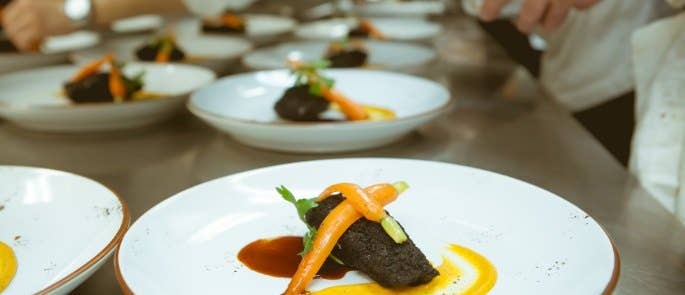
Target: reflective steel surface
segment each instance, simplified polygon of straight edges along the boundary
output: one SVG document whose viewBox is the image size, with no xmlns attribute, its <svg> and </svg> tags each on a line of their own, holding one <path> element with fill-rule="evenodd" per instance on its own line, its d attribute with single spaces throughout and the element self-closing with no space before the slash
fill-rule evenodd
<svg viewBox="0 0 685 295">
<path fill-rule="evenodd" d="M 399 157 L 450 162 L 482 168 L 509 175 L 545 188 L 573 202 L 598 220 L 614 240 L 621 256 L 621 274 L 615 294 L 685 294 L 685 228 L 642 189 L 623 167 L 564 110 L 545 96 L 528 76 L 515 68 L 472 22 L 459 18 L 445 19 L 447 30 L 435 43 L 441 48 L 441 59 L 422 69 L 423 75 L 436 80 L 450 88 L 457 103 L 446 115 L 399 142 L 386 147 L 355 153 L 319 155 L 284 154 L 255 149 L 238 144 L 227 136 L 212 129 L 187 113 L 167 123 L 143 129 L 105 134 L 73 135 L 45 134 L 23 130 L 4 122 L 0 122 L 0 164 L 39 166 L 70 171 L 98 180 L 120 194 L 128 203 L 134 219 L 162 200 L 190 186 L 215 178 L 244 170 L 284 163 L 317 159 L 349 157 Z M 110 261 L 72 294 L 120 294 Z"/>
</svg>

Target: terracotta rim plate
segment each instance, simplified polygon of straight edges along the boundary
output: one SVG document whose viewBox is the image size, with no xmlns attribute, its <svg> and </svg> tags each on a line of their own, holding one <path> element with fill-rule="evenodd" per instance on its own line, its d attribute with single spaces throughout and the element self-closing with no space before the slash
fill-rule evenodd
<svg viewBox="0 0 685 295">
<path fill-rule="evenodd" d="M 432 49 L 422 45 L 408 43 L 385 41 L 367 40 L 363 42 L 368 52 L 367 68 L 401 70 L 410 71 L 415 70 L 420 66 L 428 63 L 435 59 L 437 53 Z M 307 61 L 322 60 L 329 43 L 322 41 L 300 41 L 298 42 L 290 42 L 270 47 L 259 49 L 249 53 L 243 57 L 243 64 L 250 68 L 260 70 L 284 68 L 288 59 Z"/>
<path fill-rule="evenodd" d="M 130 223 L 131 219 L 125 202 L 111 190 L 92 180 L 70 173 L 47 169 L 11 166 L 0 166 L 0 228 L 0 240 L 9 245 L 15 252 L 18 262 L 18 272 L 3 294 L 66 294 L 86 279 L 104 263 L 118 245 Z"/>
<path fill-rule="evenodd" d="M 343 69 L 325 71 L 326 75 L 336 80 L 336 88 L 359 103 L 388 108 L 396 113 L 397 118 L 389 121 L 329 122 L 293 122 L 280 119 L 272 108 L 285 90 L 293 85 L 295 79 L 288 70 L 263 71 L 226 77 L 194 93 L 188 105 L 189 110 L 211 125 L 230 134 L 237 140 L 245 144 L 261 148 L 281 151 L 319 153 L 357 150 L 380 146 L 396 141 L 420 126 L 434 119 L 449 107 L 451 101 L 449 92 L 440 84 L 426 79 L 408 75 L 380 71 Z"/>
<path fill-rule="evenodd" d="M 92 103 L 74 104 L 66 98 L 62 92 L 62 84 L 78 70 L 78 66 L 57 66 L 23 71 L 0 76 L 0 116 L 25 128 L 46 131 L 71 132 L 104 131 L 137 127 L 158 122 L 170 117 L 183 108 L 185 100 L 190 92 L 214 81 L 216 75 L 209 70 L 196 66 L 176 64 L 130 63 L 124 68 L 125 75 L 132 76 L 144 71 L 144 91 L 159 94 L 161 98 L 121 103 Z"/>
<path fill-rule="evenodd" d="M 300 198 L 314 196 L 330 184 L 343 181 L 366 185 L 403 180 L 409 183 L 411 188 L 386 208 L 404 227 L 418 247 L 434 262 L 440 261 L 440 251 L 447 243 L 454 243 L 470 248 L 488 259 L 497 269 L 497 280 L 490 294 L 592 294 L 611 293 L 619 274 L 619 261 L 611 241 L 600 225 L 583 211 L 560 197 L 527 183 L 502 175 L 478 169 L 446 163 L 399 159 L 335 159 L 274 166 L 231 175 L 201 184 L 174 195 L 151 209 L 138 219 L 125 236 L 115 258 L 117 274 L 124 290 L 138 294 L 183 293 L 209 293 L 251 290 L 253 294 L 279 294 L 287 287 L 288 279 L 261 275 L 243 266 L 236 258 L 237 252 L 248 243 L 261 238 L 302 234 L 306 230 L 292 206 L 281 199 L 273 188 L 284 184 Z M 365 277 L 353 271 L 340 280 L 315 280 L 309 290 L 316 291 L 326 287 L 368 281 Z"/>
</svg>

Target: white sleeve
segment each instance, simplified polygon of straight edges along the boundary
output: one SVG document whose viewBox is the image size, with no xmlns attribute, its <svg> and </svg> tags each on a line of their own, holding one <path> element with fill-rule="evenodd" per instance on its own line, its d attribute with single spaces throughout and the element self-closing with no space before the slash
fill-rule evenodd
<svg viewBox="0 0 685 295">
<path fill-rule="evenodd" d="M 256 0 L 183 0 L 186 7 L 191 13 L 202 16 L 214 16 L 219 15 L 226 10 L 241 10 L 246 8 Z"/>
</svg>

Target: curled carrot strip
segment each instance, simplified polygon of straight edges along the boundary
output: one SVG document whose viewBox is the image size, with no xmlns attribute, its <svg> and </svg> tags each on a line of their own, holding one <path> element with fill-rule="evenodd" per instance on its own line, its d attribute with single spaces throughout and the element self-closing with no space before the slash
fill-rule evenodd
<svg viewBox="0 0 685 295">
<path fill-rule="evenodd" d="M 102 58 L 91 62 L 83 67 L 72 77 L 70 81 L 75 82 L 81 81 L 83 79 L 98 72 L 102 65 L 109 62 L 113 61 L 113 57 L 110 53 Z"/>
<path fill-rule="evenodd" d="M 350 183 L 339 183 L 330 186 L 322 192 L 317 200 L 319 202 L 336 192 L 341 193 L 355 208 L 359 212 L 367 219 L 371 221 L 378 222 L 388 215 L 382 206 L 368 195 L 360 186 Z"/>
<path fill-rule="evenodd" d="M 113 97 L 115 102 L 123 102 L 125 98 L 126 94 L 126 90 L 120 70 L 115 64 L 113 60 L 110 61 L 111 67 L 109 78 L 109 90 Z"/>
<path fill-rule="evenodd" d="M 350 226 L 359 219 L 363 217 L 355 208 L 347 198 L 337 206 L 328 214 L 319 227 L 316 235 L 314 239 L 312 250 L 306 254 L 301 261 L 296 272 L 292 278 L 284 295 L 300 295 L 305 293 L 307 287 L 328 257 L 339 239 Z M 396 199 L 399 192 L 391 185 L 387 184 L 373 186 L 363 190 L 365 193 L 371 196 L 373 200 L 383 205 L 387 205 Z"/>
<path fill-rule="evenodd" d="M 221 16 L 221 23 L 228 27 L 235 28 L 242 26 L 244 22 L 242 18 L 234 14 L 230 13 Z"/>
<path fill-rule="evenodd" d="M 358 104 L 345 96 L 344 94 L 334 89 L 331 89 L 323 85 L 321 85 L 322 96 L 327 100 L 338 105 L 345 116 L 349 120 L 354 121 L 365 120 L 369 118 L 369 114 L 363 106 Z"/>
<path fill-rule="evenodd" d="M 361 30 L 367 32 L 371 37 L 379 40 L 383 40 L 387 39 L 385 35 L 370 21 L 366 19 L 363 19 L 359 21 L 359 26 Z"/>
</svg>

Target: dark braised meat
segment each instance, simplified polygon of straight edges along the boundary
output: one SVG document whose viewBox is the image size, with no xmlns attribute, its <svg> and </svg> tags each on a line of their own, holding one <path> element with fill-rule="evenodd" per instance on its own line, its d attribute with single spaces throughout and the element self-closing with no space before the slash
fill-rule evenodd
<svg viewBox="0 0 685 295">
<path fill-rule="evenodd" d="M 168 61 L 181 61 L 185 59 L 185 54 L 173 40 L 165 39 L 158 39 L 143 46 L 137 49 L 135 53 L 138 59 L 142 61 L 156 61 L 157 56 L 164 46 L 165 42 L 170 42 L 171 51 L 170 52 Z"/>
<path fill-rule="evenodd" d="M 226 12 L 226 13 L 217 19 L 207 20 L 203 21 L 202 26 L 202 32 L 207 33 L 230 34 L 242 34 L 246 32 L 246 22 L 244 18 L 234 13 L 230 12 Z"/>
<path fill-rule="evenodd" d="M 339 259 L 347 266 L 358 270 L 364 273 L 384 287 L 396 288 L 421 285 L 429 282 L 439 274 L 431 265 L 423 253 L 416 247 L 411 239 L 401 244 L 397 244 L 389 237 L 380 224 L 362 218 L 357 221 L 342 235 L 332 253 L 335 257 Z M 345 199 L 339 194 L 330 197 L 323 201 L 316 207 L 307 212 L 306 219 L 309 224 L 317 228 L 329 213 L 333 209 Z"/>
<path fill-rule="evenodd" d="M 330 68 L 343 68 L 360 67 L 366 64 L 368 55 L 362 43 L 354 41 L 350 42 L 346 41 L 334 42 L 330 44 L 325 54 L 325 59 L 330 60 Z"/>
<path fill-rule="evenodd" d="M 64 84 L 64 89 L 66 96 L 76 103 L 89 103 L 112 102 L 114 99 L 109 89 L 109 73 L 96 73 L 98 74 L 91 75 L 77 82 L 68 82 Z M 124 77 L 124 81 L 127 86 L 127 97 L 130 97 L 134 93 L 142 89 L 142 85 Z"/>
<path fill-rule="evenodd" d="M 288 88 L 274 106 L 276 112 L 281 118 L 294 121 L 322 121 L 319 117 L 321 113 L 325 112 L 329 107 L 329 102 L 323 98 L 310 93 L 308 85 L 301 85 L 289 88 Z"/>
<path fill-rule="evenodd" d="M 353 38 L 367 38 L 369 37 L 369 33 L 368 31 L 361 28 L 361 27 L 358 26 L 348 32 L 348 37 Z"/>
</svg>

